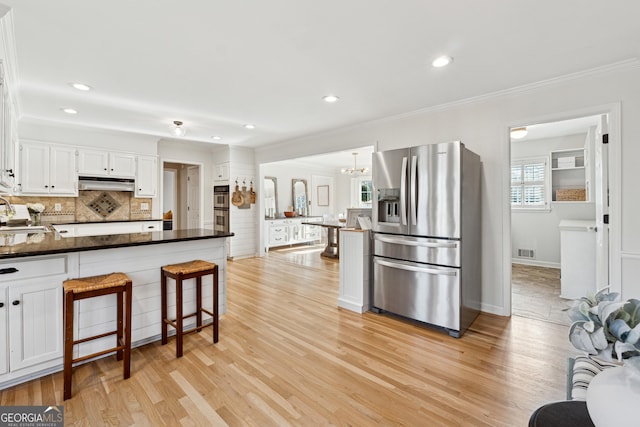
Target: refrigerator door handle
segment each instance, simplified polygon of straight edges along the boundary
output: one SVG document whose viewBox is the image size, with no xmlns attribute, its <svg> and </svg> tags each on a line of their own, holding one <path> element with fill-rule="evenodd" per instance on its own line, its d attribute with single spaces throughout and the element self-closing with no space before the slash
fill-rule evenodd
<svg viewBox="0 0 640 427">
<path fill-rule="evenodd" d="M 402 225 L 407 225 L 407 208 L 406 191 L 407 169 L 407 157 L 403 157 L 401 175 L 400 200 L 400 214 Z"/>
<path fill-rule="evenodd" d="M 373 262 L 386 267 L 400 269 L 414 272 L 418 272 L 436 275 L 455 276 L 457 275 L 457 271 L 453 270 L 449 270 L 431 269 L 431 268 L 395 263 L 378 259 L 375 259 Z"/>
<path fill-rule="evenodd" d="M 375 240 L 387 243 L 398 244 L 408 246 L 426 247 L 435 248 L 457 248 L 457 242 L 452 242 L 442 243 L 407 240 L 399 238 L 387 237 L 388 236 L 375 235 Z"/>
<path fill-rule="evenodd" d="M 410 205 L 411 207 L 411 213 L 412 225 L 416 226 L 417 224 L 417 170 L 417 156 L 412 156 L 411 163 L 410 189 L 411 197 Z"/>
</svg>

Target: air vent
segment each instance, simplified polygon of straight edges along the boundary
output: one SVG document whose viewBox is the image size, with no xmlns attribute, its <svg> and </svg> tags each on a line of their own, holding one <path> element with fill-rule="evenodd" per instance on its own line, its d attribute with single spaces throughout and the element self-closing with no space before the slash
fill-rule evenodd
<svg viewBox="0 0 640 427">
<path fill-rule="evenodd" d="M 533 258 L 535 257 L 534 250 L 532 249 L 518 249 L 518 257 L 525 258 Z"/>
</svg>

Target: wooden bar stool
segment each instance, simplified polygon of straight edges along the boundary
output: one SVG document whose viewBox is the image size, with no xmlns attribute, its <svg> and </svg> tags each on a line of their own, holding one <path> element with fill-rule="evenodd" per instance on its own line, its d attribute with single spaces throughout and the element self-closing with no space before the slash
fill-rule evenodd
<svg viewBox="0 0 640 427">
<path fill-rule="evenodd" d="M 104 275 L 67 280 L 63 282 L 64 296 L 64 400 L 71 398 L 72 382 L 72 364 L 116 351 L 116 360 L 123 360 L 124 380 L 130 377 L 131 328 L 132 310 L 132 281 L 125 273 L 112 273 Z M 75 340 L 73 336 L 74 312 L 74 301 L 105 295 L 117 294 L 117 330 L 81 339 Z M 74 345 L 116 334 L 116 347 L 73 359 L 73 349 Z"/>
<path fill-rule="evenodd" d="M 163 266 L 161 270 L 161 294 L 162 336 L 162 345 L 167 344 L 168 334 L 168 325 L 176 329 L 176 357 L 183 357 L 183 335 L 193 332 L 198 332 L 207 326 L 213 326 L 213 342 L 217 344 L 219 327 L 218 316 L 218 268 L 216 264 L 200 260 L 196 260 L 182 263 Z M 183 280 L 196 278 L 196 312 L 187 315 L 183 315 Z M 202 307 L 202 276 L 213 275 L 213 312 Z M 168 319 L 167 284 L 167 277 L 174 279 L 176 286 L 176 320 Z M 196 316 L 196 326 L 186 331 L 183 327 L 183 319 Z M 214 319 L 211 324 L 202 325 L 202 315 L 203 311 Z"/>
</svg>

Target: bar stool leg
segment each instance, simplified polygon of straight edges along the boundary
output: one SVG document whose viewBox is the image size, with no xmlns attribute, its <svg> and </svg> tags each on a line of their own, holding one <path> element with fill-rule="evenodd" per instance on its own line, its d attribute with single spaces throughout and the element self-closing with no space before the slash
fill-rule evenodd
<svg viewBox="0 0 640 427">
<path fill-rule="evenodd" d="M 117 312 L 116 316 L 117 321 L 116 342 L 116 346 L 120 346 L 124 344 L 123 323 L 123 293 L 118 291 L 117 296 Z M 117 361 L 121 361 L 123 357 L 124 349 L 116 351 L 116 357 Z"/>
<path fill-rule="evenodd" d="M 196 326 L 201 328 L 202 324 L 202 279 L 200 275 L 196 279 Z M 200 332 L 199 328 L 196 332 Z"/>
<path fill-rule="evenodd" d="M 167 338 L 167 331 L 168 327 L 167 322 L 168 317 L 167 310 L 167 280 L 166 275 L 163 270 L 161 273 L 161 315 L 162 319 L 161 326 L 161 344 L 166 345 L 168 341 Z"/>
<path fill-rule="evenodd" d="M 71 398 L 72 376 L 73 342 L 74 341 L 73 334 L 74 303 L 73 292 L 65 292 L 64 297 L 65 300 L 64 305 L 65 331 L 64 332 L 64 366 L 63 370 L 64 384 L 64 392 L 63 399 L 66 400 Z"/>
<path fill-rule="evenodd" d="M 183 353 L 183 298 L 183 288 L 182 275 L 179 275 L 176 279 L 176 358 L 182 357 Z"/>
<path fill-rule="evenodd" d="M 214 312 L 213 321 L 213 342 L 216 343 L 218 342 L 219 317 L 218 309 L 219 311 L 218 302 L 218 265 L 215 265 L 213 275 L 213 314 Z"/>
<path fill-rule="evenodd" d="M 125 347 L 124 352 L 124 380 L 130 377 L 131 346 L 132 322 L 132 281 L 128 281 L 125 287 L 126 296 L 126 308 L 127 306 L 126 315 L 125 328 L 124 343 Z"/>
</svg>

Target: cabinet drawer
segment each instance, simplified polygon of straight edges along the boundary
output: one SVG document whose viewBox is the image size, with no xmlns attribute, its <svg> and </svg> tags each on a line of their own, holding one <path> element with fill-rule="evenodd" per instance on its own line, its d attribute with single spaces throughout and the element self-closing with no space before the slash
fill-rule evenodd
<svg viewBox="0 0 640 427">
<path fill-rule="evenodd" d="M 274 245 L 285 244 L 288 242 L 288 236 L 286 235 L 277 235 L 273 236 L 270 236 L 270 245 Z"/>
<path fill-rule="evenodd" d="M 26 260 L 7 260 L 0 262 L 0 282 L 7 282 L 37 277 L 43 277 L 64 274 L 68 271 L 67 256 L 55 256 L 53 257 L 44 257 L 30 258 Z"/>
<path fill-rule="evenodd" d="M 288 227 L 286 226 L 275 226 L 270 228 L 270 233 L 271 235 L 280 234 L 287 234 L 288 232 Z"/>
</svg>

